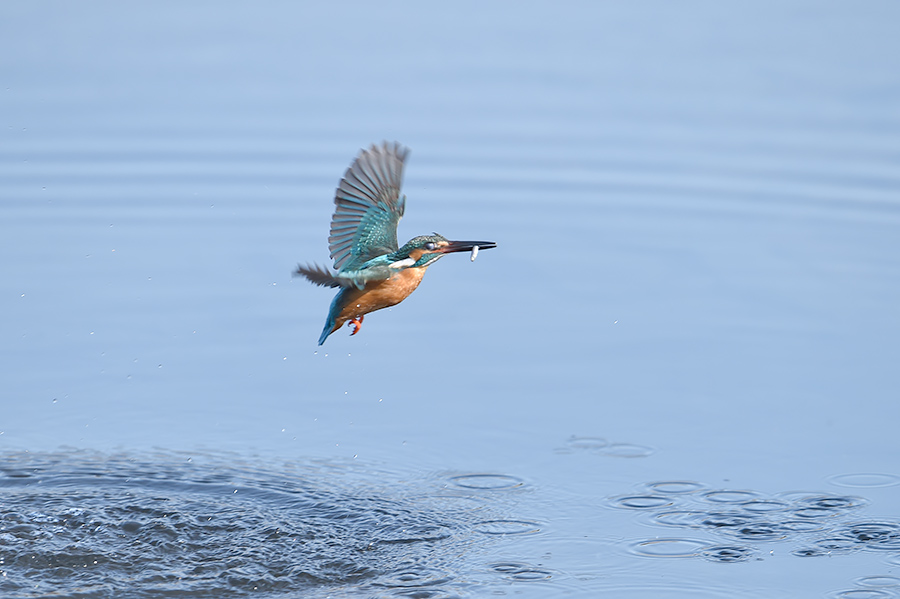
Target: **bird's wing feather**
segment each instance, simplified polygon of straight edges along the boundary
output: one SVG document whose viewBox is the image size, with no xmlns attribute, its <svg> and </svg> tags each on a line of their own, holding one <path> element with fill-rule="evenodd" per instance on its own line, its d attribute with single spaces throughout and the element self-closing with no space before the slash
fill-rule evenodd
<svg viewBox="0 0 900 599">
<path fill-rule="evenodd" d="M 396 142 L 392 143 L 384 142 L 381 147 L 374 145 L 367 150 L 363 150 L 347 170 L 336 191 L 334 200 L 336 207 L 331 223 L 329 242 L 330 255 L 334 260 L 334 268 L 339 271 L 355 269 L 375 257 L 398 250 L 397 227 L 404 212 L 405 198 L 400 197 L 404 163 L 410 151 Z"/>
</svg>

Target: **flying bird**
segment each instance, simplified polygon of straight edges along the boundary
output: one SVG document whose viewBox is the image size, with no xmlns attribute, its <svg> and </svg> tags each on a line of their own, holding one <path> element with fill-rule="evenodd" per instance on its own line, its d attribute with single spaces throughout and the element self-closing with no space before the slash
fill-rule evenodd
<svg viewBox="0 0 900 599">
<path fill-rule="evenodd" d="M 416 236 L 400 248 L 397 239 L 397 226 L 404 213 L 406 197 L 400 195 L 404 166 L 409 150 L 398 143 L 385 142 L 380 146 L 375 145 L 361 151 L 345 173 L 335 193 L 335 211 L 332 217 L 329 240 L 330 257 L 334 260 L 333 270 L 317 265 L 299 265 L 294 274 L 303 276 L 316 285 L 340 289 L 331 304 L 324 328 L 318 342 L 319 346 L 347 321 L 353 329 L 351 336 L 359 332 L 365 314 L 398 304 L 411 294 L 419 285 L 428 267 L 448 253 L 471 252 L 473 261 L 479 250 L 496 248 L 496 243 L 487 241 L 452 241 L 438 234 Z"/>
</svg>

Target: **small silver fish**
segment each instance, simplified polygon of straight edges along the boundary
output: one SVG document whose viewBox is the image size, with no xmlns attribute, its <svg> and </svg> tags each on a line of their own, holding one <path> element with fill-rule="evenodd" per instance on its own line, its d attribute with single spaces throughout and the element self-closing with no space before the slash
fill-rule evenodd
<svg viewBox="0 0 900 599">
<path fill-rule="evenodd" d="M 472 247 L 470 261 L 474 262 L 477 256 L 479 248 L 480 247 L 476 245 Z"/>
</svg>

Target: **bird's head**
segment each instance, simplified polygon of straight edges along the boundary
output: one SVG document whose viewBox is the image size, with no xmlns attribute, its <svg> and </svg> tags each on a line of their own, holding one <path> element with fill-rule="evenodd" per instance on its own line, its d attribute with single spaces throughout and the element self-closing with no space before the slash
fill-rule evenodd
<svg viewBox="0 0 900 599">
<path fill-rule="evenodd" d="M 391 261 L 410 260 L 414 261 L 409 267 L 428 267 L 447 253 L 472 251 L 476 246 L 480 249 L 490 249 L 496 247 L 496 243 L 485 241 L 451 241 L 438 234 L 418 236 L 410 240 L 390 256 Z"/>
</svg>

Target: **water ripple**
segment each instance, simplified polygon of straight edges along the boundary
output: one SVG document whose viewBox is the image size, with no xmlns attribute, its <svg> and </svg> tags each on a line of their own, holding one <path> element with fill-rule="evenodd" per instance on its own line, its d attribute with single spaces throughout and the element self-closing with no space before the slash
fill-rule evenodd
<svg viewBox="0 0 900 599">
<path fill-rule="evenodd" d="M 646 510 L 657 509 L 672 506 L 674 503 L 670 497 L 659 495 L 626 495 L 628 496 L 613 497 L 609 500 L 612 506 L 618 508 L 640 510 Z"/>
<path fill-rule="evenodd" d="M 701 483 L 693 481 L 658 481 L 645 484 L 646 488 L 653 493 L 657 493 L 678 495 L 682 495 L 696 493 L 707 487 Z"/>
<path fill-rule="evenodd" d="M 582 450 L 592 450 L 601 449 L 606 447 L 610 444 L 605 438 L 597 437 L 584 437 L 572 436 L 567 440 L 566 445 L 571 448 Z"/>
<path fill-rule="evenodd" d="M 749 547 L 729 545 L 717 545 L 704 548 L 701 552 L 701 556 L 705 559 L 716 562 L 727 563 L 746 561 L 750 559 L 755 555 L 756 551 Z"/>
<path fill-rule="evenodd" d="M 868 576 L 860 578 L 855 581 L 857 585 L 867 587 L 877 588 L 900 587 L 900 578 L 894 576 L 883 575 L 879 576 Z"/>
<path fill-rule="evenodd" d="M 569 454 L 577 451 L 612 457 L 631 458 L 647 457 L 655 453 L 655 448 L 631 443 L 619 442 L 611 442 L 602 437 L 580 436 L 572 436 L 566 441 L 564 446 L 556 449 L 556 453 Z"/>
<path fill-rule="evenodd" d="M 541 526 L 537 523 L 532 521 L 518 520 L 492 520 L 478 523 L 475 527 L 475 531 L 489 535 L 520 535 L 535 534 L 541 531 Z"/>
<path fill-rule="evenodd" d="M 658 539 L 643 540 L 635 543 L 630 546 L 631 553 L 644 557 L 667 558 L 687 558 L 701 555 L 704 548 L 710 544 L 706 541 L 686 538 L 656 538 Z"/>
<path fill-rule="evenodd" d="M 900 551 L 900 523 L 884 521 L 865 521 L 852 523 L 837 529 L 838 535 L 862 546 L 869 549 L 889 551 Z"/>
<path fill-rule="evenodd" d="M 611 496 L 606 499 L 608 507 L 644 512 L 643 520 L 651 525 L 685 529 L 702 530 L 750 545 L 721 545 L 721 555 L 703 554 L 704 558 L 723 562 L 747 560 L 755 551 L 753 543 L 796 542 L 790 553 L 800 557 L 817 557 L 864 550 L 900 552 L 900 522 L 891 520 L 864 520 L 850 521 L 850 517 L 869 504 L 864 497 L 816 492 L 786 492 L 770 497 L 753 490 L 706 490 L 702 483 L 686 481 L 662 481 L 638 485 L 640 490 L 650 490 L 654 493 Z M 631 550 L 636 554 L 666 553 L 673 540 L 639 541 Z M 730 555 L 727 548 L 744 547 L 748 550 L 747 558 L 737 553 Z M 889 563 L 900 564 L 900 555 L 889 559 Z M 679 556 L 685 555 L 677 549 L 679 545 L 671 545 Z"/>
<path fill-rule="evenodd" d="M 493 571 L 502 575 L 506 578 L 519 581 L 528 581 L 528 582 L 551 579 L 552 575 L 550 571 L 524 563 L 512 562 L 491 563 L 490 567 Z"/>
<path fill-rule="evenodd" d="M 470 497 L 440 489 L 443 481 L 424 482 L 419 490 L 407 480 L 394 482 L 389 474 L 337 463 L 286 464 L 276 469 L 205 455 L 189 461 L 180 456 L 114 456 L 74 452 L 63 454 L 5 454 L 0 469 L 0 568 L 4 596 L 133 596 L 137 589 L 142 596 L 240 597 L 270 593 L 302 596 L 325 589 L 334 597 L 357 596 L 436 598 L 459 596 L 461 588 L 472 589 L 474 570 L 461 577 L 461 556 L 483 535 L 519 535 L 537 533 L 542 526 L 531 521 L 504 519 L 500 510 L 483 496 Z M 456 478 L 457 486 L 480 490 L 521 486 L 521 480 L 506 475 L 471 475 Z M 540 569 L 522 569 L 515 581 L 543 576 Z"/>
<path fill-rule="evenodd" d="M 498 474 L 468 474 L 450 477 L 450 482 L 459 487 L 468 489 L 489 490 L 494 490 L 509 489 L 523 486 L 524 482 L 520 479 L 513 476 Z"/>
<path fill-rule="evenodd" d="M 713 490 L 702 494 L 702 498 L 713 503 L 747 503 L 757 498 L 761 495 L 754 491 L 744 490 Z"/>
<path fill-rule="evenodd" d="M 613 457 L 630 458 L 639 458 L 648 457 L 657 451 L 652 447 L 629 443 L 611 443 L 598 452 L 604 455 Z"/>
<path fill-rule="evenodd" d="M 839 591 L 830 595 L 835 599 L 881 599 L 893 597 L 894 595 L 890 593 L 882 591 L 870 589 L 850 589 L 852 590 Z"/>
<path fill-rule="evenodd" d="M 877 473 L 852 473 L 832 476 L 827 480 L 836 486 L 865 488 L 894 486 L 900 484 L 900 476 L 891 474 Z"/>
</svg>

